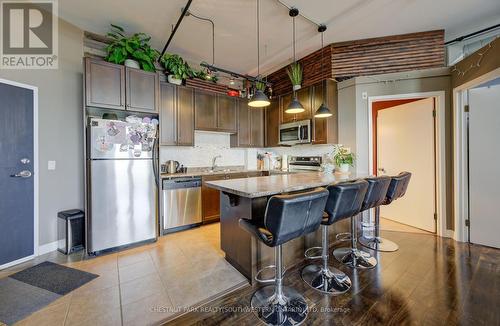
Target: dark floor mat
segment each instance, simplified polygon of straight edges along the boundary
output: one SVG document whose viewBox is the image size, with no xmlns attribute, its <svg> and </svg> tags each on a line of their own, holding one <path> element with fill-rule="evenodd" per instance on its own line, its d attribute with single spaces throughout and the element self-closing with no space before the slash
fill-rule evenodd
<svg viewBox="0 0 500 326">
<path fill-rule="evenodd" d="M 68 293 L 98 277 L 97 275 L 49 262 L 44 262 L 42 263 L 9 276 L 9 277 L 17 280 L 60 295 L 64 295 Z"/>
</svg>

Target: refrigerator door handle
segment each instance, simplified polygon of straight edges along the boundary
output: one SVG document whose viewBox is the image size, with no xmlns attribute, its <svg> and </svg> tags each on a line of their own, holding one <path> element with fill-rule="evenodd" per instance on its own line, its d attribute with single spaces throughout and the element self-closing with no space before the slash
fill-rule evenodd
<svg viewBox="0 0 500 326">
<path fill-rule="evenodd" d="M 158 131 L 157 131 L 155 137 L 152 150 L 153 150 L 152 157 L 152 163 L 155 181 L 155 183 L 158 189 L 159 189 L 160 185 L 159 184 L 158 165 L 159 154 L 158 151 Z"/>
</svg>

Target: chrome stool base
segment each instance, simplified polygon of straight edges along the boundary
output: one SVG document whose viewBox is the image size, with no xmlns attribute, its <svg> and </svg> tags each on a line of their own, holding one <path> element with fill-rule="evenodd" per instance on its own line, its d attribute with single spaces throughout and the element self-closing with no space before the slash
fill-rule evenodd
<svg viewBox="0 0 500 326">
<path fill-rule="evenodd" d="M 359 243 L 365 247 L 378 251 L 387 252 L 393 252 L 398 250 L 399 246 L 395 243 L 391 241 L 384 238 L 378 237 L 374 237 L 376 238 L 369 239 L 362 237 L 359 238 Z"/>
<path fill-rule="evenodd" d="M 315 289 L 323 293 L 335 295 L 341 294 L 346 292 L 350 289 L 351 285 L 351 281 L 349 277 L 344 273 L 336 268 L 330 267 L 328 269 L 324 269 L 321 265 L 311 264 L 304 267 L 301 272 L 301 276 L 304 281 L 310 286 Z"/>
<path fill-rule="evenodd" d="M 276 293 L 276 287 L 273 285 L 268 285 L 257 290 L 253 295 L 251 301 L 251 305 L 252 309 L 259 319 L 269 325 L 280 325 L 287 326 L 300 325 L 306 319 L 308 312 L 308 306 L 303 296 L 293 289 L 285 286 L 282 287 L 282 294 L 280 295 Z"/>
<path fill-rule="evenodd" d="M 377 264 L 377 260 L 373 257 L 367 252 L 358 249 L 354 249 L 346 247 L 334 249 L 333 254 L 336 259 L 343 264 L 352 268 L 361 269 L 367 269 L 374 268 Z"/>
<path fill-rule="evenodd" d="M 347 232 L 342 232 L 344 233 L 338 233 L 335 238 L 336 240 L 341 242 L 346 241 L 350 241 L 351 239 L 351 233 Z"/>
</svg>

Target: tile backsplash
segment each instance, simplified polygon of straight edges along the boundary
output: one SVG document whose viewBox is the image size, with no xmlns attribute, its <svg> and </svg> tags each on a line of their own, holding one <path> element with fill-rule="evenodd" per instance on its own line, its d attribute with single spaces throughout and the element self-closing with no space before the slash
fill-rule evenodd
<svg viewBox="0 0 500 326">
<path fill-rule="evenodd" d="M 222 155 L 217 160 L 217 166 L 244 166 L 248 169 L 257 169 L 257 149 L 243 149 L 230 147 L 230 134 L 209 132 L 195 131 L 195 147 L 179 146 L 160 146 L 160 158 L 161 164 L 167 160 L 175 160 L 187 167 L 206 167 L 212 165 L 212 158 L 217 155 Z"/>
</svg>

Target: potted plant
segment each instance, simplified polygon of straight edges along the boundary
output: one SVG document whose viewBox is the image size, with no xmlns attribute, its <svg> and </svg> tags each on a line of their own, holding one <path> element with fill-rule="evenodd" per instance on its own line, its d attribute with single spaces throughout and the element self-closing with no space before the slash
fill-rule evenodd
<svg viewBox="0 0 500 326">
<path fill-rule="evenodd" d="M 180 85 L 182 84 L 183 80 L 195 76 L 193 71 L 185 60 L 181 56 L 174 54 L 166 53 L 161 59 L 160 61 L 164 67 L 168 76 L 167 75 L 168 82 L 173 84 Z"/>
<path fill-rule="evenodd" d="M 217 83 L 218 79 L 218 77 L 214 74 L 207 71 L 203 69 L 200 70 L 192 72 L 192 77 L 197 78 L 203 80 L 212 81 L 213 83 Z"/>
<path fill-rule="evenodd" d="M 124 64 L 127 66 L 135 68 L 140 68 L 146 71 L 154 72 L 156 69 L 154 64 L 159 56 L 159 52 L 155 49 L 151 47 L 150 43 L 151 37 L 143 33 L 136 33 L 130 36 L 126 35 L 123 28 L 117 25 L 111 24 L 111 32 L 107 32 L 107 36 L 111 38 L 111 43 L 106 46 L 107 55 L 104 60 L 118 64 Z"/>
<path fill-rule="evenodd" d="M 302 76 L 302 68 L 300 64 L 297 62 L 293 62 L 287 70 L 287 73 L 293 86 L 293 90 L 296 91 L 300 89 L 301 88 Z"/>
<path fill-rule="evenodd" d="M 345 147 L 341 145 L 334 146 L 334 150 L 331 155 L 335 163 L 336 167 L 338 167 L 340 173 L 348 173 L 349 171 L 349 167 L 354 165 L 355 158 L 355 154 L 351 153 L 350 149 Z"/>
</svg>

